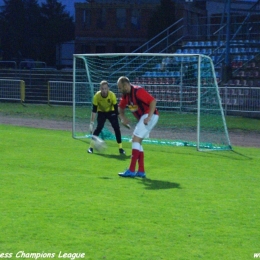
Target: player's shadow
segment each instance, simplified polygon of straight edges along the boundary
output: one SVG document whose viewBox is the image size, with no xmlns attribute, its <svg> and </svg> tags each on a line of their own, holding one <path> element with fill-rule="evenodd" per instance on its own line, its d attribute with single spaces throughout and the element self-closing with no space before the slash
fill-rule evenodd
<svg viewBox="0 0 260 260">
<path fill-rule="evenodd" d="M 118 155 L 112 154 L 108 154 L 96 153 L 95 155 L 104 157 L 105 158 L 115 159 L 123 161 L 125 160 L 129 160 L 131 157 L 131 155 L 127 155 L 119 154 Z"/>
<path fill-rule="evenodd" d="M 178 183 L 170 182 L 168 181 L 154 180 L 147 178 L 140 179 L 138 178 L 134 178 L 139 181 L 139 183 L 143 184 L 145 187 L 145 189 L 150 190 L 168 189 L 175 189 L 173 188 L 181 189 L 180 184 Z"/>
</svg>

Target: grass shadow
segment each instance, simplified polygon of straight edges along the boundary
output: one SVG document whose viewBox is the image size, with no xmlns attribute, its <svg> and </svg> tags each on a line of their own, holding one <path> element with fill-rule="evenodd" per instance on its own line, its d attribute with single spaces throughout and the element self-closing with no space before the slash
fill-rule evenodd
<svg viewBox="0 0 260 260">
<path fill-rule="evenodd" d="M 231 151 L 223 151 L 209 152 L 209 156 L 212 155 L 212 157 L 220 157 L 227 158 L 233 160 L 240 160 L 238 161 L 245 160 L 253 160 L 253 158 L 244 154 L 241 153 L 234 150 L 229 150 Z"/>
<path fill-rule="evenodd" d="M 184 154 L 182 155 L 187 156 L 202 157 L 226 158 L 233 160 L 253 160 L 253 158 L 244 154 L 240 153 L 233 149 L 228 151 L 201 151 L 201 152 L 194 150 L 186 151 L 179 149 L 181 150 L 176 150 L 173 152 L 179 155 Z"/>
<path fill-rule="evenodd" d="M 233 150 L 229 150 L 231 151 L 219 151 L 197 152 L 199 157 L 200 156 L 211 158 L 224 158 L 232 160 L 239 160 L 237 161 L 246 160 L 252 160 L 252 158 L 248 156 L 241 153 L 237 152 Z"/>
<path fill-rule="evenodd" d="M 92 154 L 95 155 L 110 159 L 114 159 L 121 160 L 121 161 L 128 160 L 131 158 L 131 155 L 127 155 L 119 154 L 118 155 L 112 154 L 110 154 L 96 153 Z"/>
<path fill-rule="evenodd" d="M 135 179 L 139 181 L 139 183 L 140 183 L 144 185 L 145 189 L 150 190 L 170 189 L 181 189 L 180 185 L 179 183 L 169 182 L 169 181 L 153 180 L 148 178 L 140 179 Z"/>
<path fill-rule="evenodd" d="M 244 159 L 253 160 L 253 158 L 241 153 L 234 150 L 232 150 L 233 153 L 239 156 L 244 157 Z"/>
<path fill-rule="evenodd" d="M 110 180 L 114 178 L 108 177 L 99 177 L 99 179 Z"/>
</svg>

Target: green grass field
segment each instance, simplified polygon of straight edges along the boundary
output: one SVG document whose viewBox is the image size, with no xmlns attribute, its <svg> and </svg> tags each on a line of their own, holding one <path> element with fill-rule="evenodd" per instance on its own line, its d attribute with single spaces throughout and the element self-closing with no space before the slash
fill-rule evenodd
<svg viewBox="0 0 260 260">
<path fill-rule="evenodd" d="M 160 260 L 213 259 L 243 260 L 254 258 L 254 253 L 260 253 L 259 233 L 260 221 L 259 201 L 260 195 L 260 149 L 254 148 L 234 147 L 234 151 L 208 152 L 197 152 L 195 148 L 182 147 L 159 146 L 148 144 L 144 145 L 147 179 L 131 179 L 118 177 L 117 173 L 129 167 L 131 148 L 131 143 L 124 143 L 127 156 L 120 156 L 115 141 L 108 141 L 108 148 L 104 154 L 87 154 L 88 141 L 73 140 L 69 131 L 60 131 L 3 125 L 0 124 L 1 182 L 1 220 L 0 253 L 11 254 L 11 259 L 36 259 L 27 255 L 34 253 L 50 253 L 56 259 Z M 54 117 L 69 118 L 56 111 Z M 4 112 L 2 107 L 1 113 L 22 115 L 16 112 Z M 75 253 L 82 253 L 82 258 L 76 258 Z M 38 259 L 49 259 L 45 256 Z M 53 109 L 48 107 L 43 110 Z"/>
<path fill-rule="evenodd" d="M 118 178 L 117 173 L 125 169 L 129 164 L 130 144 L 125 144 L 128 156 L 124 157 L 117 155 L 117 148 L 111 141 L 105 154 L 95 154 L 91 155 L 86 153 L 87 144 L 80 141 L 72 140 L 70 132 L 45 130 L 10 126 L 1 126 L 1 188 L 2 192 L 1 209 L 1 236 L 1 252 L 18 252 L 22 249 L 26 252 L 85 252 L 85 259 L 251 259 L 254 252 L 259 252 L 259 178 L 260 158 L 259 149 L 249 149 L 235 148 L 236 152 L 199 153 L 194 148 L 181 148 L 146 146 L 146 169 L 148 176 L 147 180 Z"/>
</svg>

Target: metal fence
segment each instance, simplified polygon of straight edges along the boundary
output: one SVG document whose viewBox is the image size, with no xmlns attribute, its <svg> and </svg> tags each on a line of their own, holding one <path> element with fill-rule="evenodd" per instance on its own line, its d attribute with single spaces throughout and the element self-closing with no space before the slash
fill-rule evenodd
<svg viewBox="0 0 260 260">
<path fill-rule="evenodd" d="M 30 103 L 47 103 L 48 97 L 48 81 L 68 81 L 72 82 L 73 76 L 72 69 L 64 70 L 58 70 L 51 68 L 40 68 L 22 69 L 4 68 L 0 68 L 0 79 L 5 80 L 9 80 L 10 82 L 14 80 L 23 80 L 26 86 L 25 91 L 25 102 Z M 1 82 L 1 89 L 7 87 Z"/>
<path fill-rule="evenodd" d="M 221 87 L 219 88 L 222 101 L 223 108 L 226 115 L 236 115 L 260 118 L 260 88 L 254 87 L 239 87 L 233 86 L 235 87 Z"/>
<path fill-rule="evenodd" d="M 4 79 L 0 79 L 0 100 L 11 101 L 15 101 L 24 102 L 25 100 L 25 82 L 22 80 L 14 80 Z"/>
<path fill-rule="evenodd" d="M 48 81 L 42 85 L 41 89 L 41 93 L 46 93 L 46 95 L 42 96 L 43 95 L 37 96 L 38 92 L 29 93 L 31 95 L 32 94 L 36 95 L 33 99 L 30 95 L 28 98 L 28 90 L 26 85 L 23 80 L 4 79 L 0 79 L 0 101 L 10 101 L 31 102 L 32 99 L 37 103 L 56 104 L 65 105 L 72 105 L 73 99 L 73 81 Z M 228 86 L 220 86 L 219 88 L 221 100 L 224 111 L 226 115 L 240 115 L 260 118 L 260 87 Z M 174 102 L 174 98 L 176 98 L 176 94 L 172 99 L 168 96 L 168 102 Z M 164 100 L 160 100 L 160 96 L 156 96 L 156 93 L 151 93 L 154 94 L 159 102 Z M 37 102 L 38 99 L 41 102 Z"/>
<path fill-rule="evenodd" d="M 48 84 L 48 104 L 54 104 L 52 103 L 59 104 L 72 104 L 73 100 L 73 82 L 59 81 L 49 81 Z"/>
</svg>

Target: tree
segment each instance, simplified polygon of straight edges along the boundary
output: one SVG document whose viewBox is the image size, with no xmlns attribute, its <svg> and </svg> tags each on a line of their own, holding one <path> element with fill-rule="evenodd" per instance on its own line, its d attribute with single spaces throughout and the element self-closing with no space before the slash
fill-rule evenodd
<svg viewBox="0 0 260 260">
<path fill-rule="evenodd" d="M 25 30 L 25 25 L 24 27 L 25 22 L 24 18 L 25 16 L 25 12 L 23 2 L 23 0 L 4 0 L 5 5 L 2 7 L 2 11 L 0 15 L 1 39 L 1 46 L 3 53 L 3 59 L 10 59 L 17 56 L 21 55 L 22 47 L 24 46 L 20 43 L 24 41 L 24 37 L 23 33 Z"/>
<path fill-rule="evenodd" d="M 37 0 L 4 0 L 4 5 L 0 13 L 0 27 L 1 47 L 4 60 L 15 60 L 20 61 L 26 58 L 43 61 L 52 66 L 55 65 L 56 55 L 56 45 L 66 41 L 74 39 L 74 25 L 73 18 L 65 10 L 65 6 L 64 6 L 56 0 L 46 0 L 46 3 L 39 7 Z"/>
<path fill-rule="evenodd" d="M 3 55 L 4 59 L 12 59 L 19 60 L 25 58 L 32 57 L 37 55 L 37 46 L 36 41 L 39 36 L 39 31 L 38 26 L 39 24 L 40 10 L 36 0 L 4 0 L 5 5 L 4 5 L 0 14 L 1 41 L 1 47 L 3 51 Z"/>
<path fill-rule="evenodd" d="M 148 38 L 151 38 L 158 34 L 165 29 L 171 25 L 176 21 L 175 16 L 175 4 L 170 0 L 161 0 L 161 3 L 152 15 L 148 24 Z"/>
<path fill-rule="evenodd" d="M 41 11 L 39 6 L 37 2 L 39 0 L 25 0 L 24 2 L 25 14 L 25 18 L 24 16 L 25 22 L 24 40 L 23 44 L 24 48 L 24 53 L 27 57 L 31 57 L 37 60 L 38 59 L 41 52 L 42 46 L 42 22 Z"/>
<path fill-rule="evenodd" d="M 74 33 L 75 29 L 74 27 L 73 18 L 69 14 L 69 13 L 65 11 L 65 6 L 60 3 L 56 0 L 46 0 L 46 3 L 43 3 L 41 7 L 41 13 L 43 18 L 44 28 L 43 36 L 44 42 L 44 50 L 45 58 L 49 64 L 55 64 L 56 54 L 56 46 L 64 42 L 69 41 L 74 39 Z"/>
</svg>

